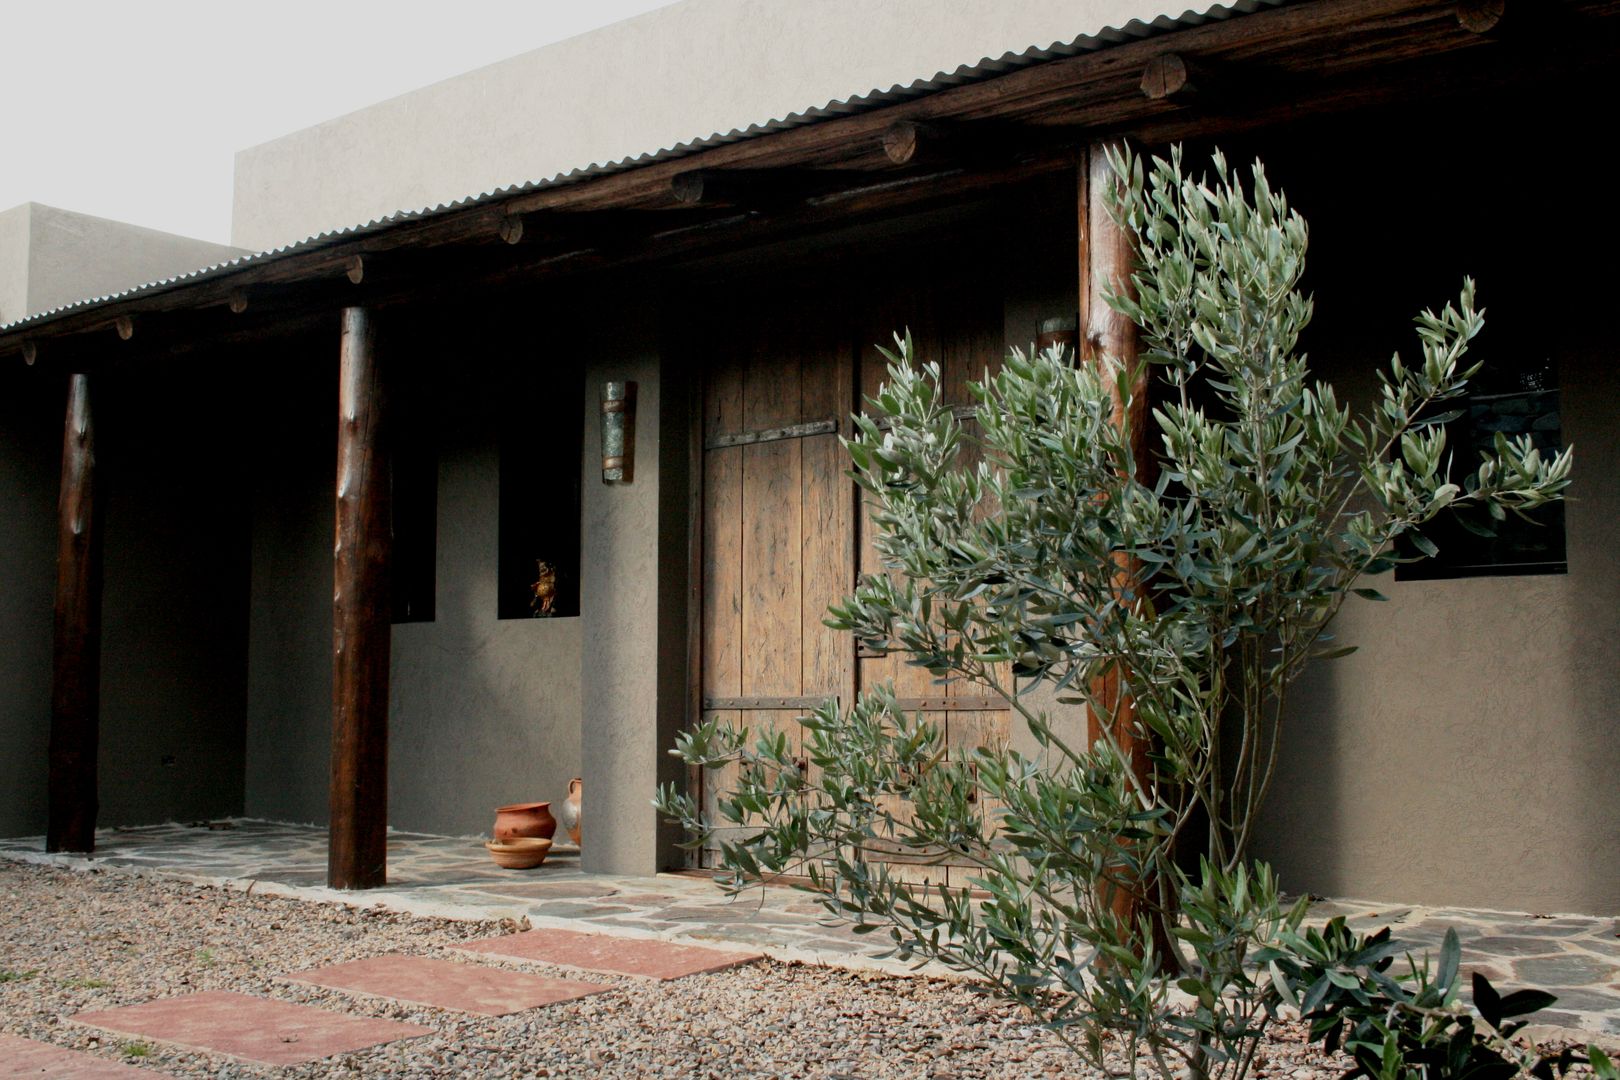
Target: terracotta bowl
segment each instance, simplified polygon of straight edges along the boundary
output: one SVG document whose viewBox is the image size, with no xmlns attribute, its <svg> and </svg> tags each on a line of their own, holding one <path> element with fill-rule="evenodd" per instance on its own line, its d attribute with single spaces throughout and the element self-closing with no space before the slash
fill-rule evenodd
<svg viewBox="0 0 1620 1080">
<path fill-rule="evenodd" d="M 548 838 L 519 838 L 509 841 L 486 841 L 485 846 L 498 867 L 511 869 L 529 869 L 542 865 L 554 842 Z"/>
<path fill-rule="evenodd" d="M 537 802 L 513 804 L 497 808 L 495 823 L 491 833 L 498 842 L 507 842 L 517 838 L 553 838 L 557 823 L 549 809 L 551 803 Z"/>
</svg>

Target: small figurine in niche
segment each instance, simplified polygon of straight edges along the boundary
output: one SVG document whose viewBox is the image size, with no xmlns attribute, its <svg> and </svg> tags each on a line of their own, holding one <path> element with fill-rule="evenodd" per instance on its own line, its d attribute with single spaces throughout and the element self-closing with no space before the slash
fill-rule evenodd
<svg viewBox="0 0 1620 1080">
<path fill-rule="evenodd" d="M 531 586 L 533 597 L 531 604 L 534 617 L 545 618 L 552 617 L 557 591 L 557 571 L 554 565 L 544 560 L 537 560 L 537 579 Z"/>
</svg>

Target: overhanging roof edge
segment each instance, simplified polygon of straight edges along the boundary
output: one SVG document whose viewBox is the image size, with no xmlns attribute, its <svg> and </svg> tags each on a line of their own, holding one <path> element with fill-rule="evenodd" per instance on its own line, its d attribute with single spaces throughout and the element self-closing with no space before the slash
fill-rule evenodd
<svg viewBox="0 0 1620 1080">
<path fill-rule="evenodd" d="M 1042 64 L 1104 49 L 1108 47 L 1292 3 L 1298 0 L 1231 0 L 1184 11 L 1179 17 L 1162 14 L 1147 22 L 1136 18 L 1120 27 L 1105 27 L 1067 42 L 1002 55 L 884 90 L 875 90 L 746 127 L 677 143 L 669 147 L 603 163 L 594 163 L 546 178 L 516 183 L 425 207 L 402 210 L 352 226 L 320 232 L 296 241 L 104 295 L 88 297 L 0 325 L 0 340 L 43 328 L 61 317 L 137 297 L 195 284 L 341 242 L 363 238 L 412 221 L 454 214 L 548 188 L 575 184 L 775 133 L 886 107 Z"/>
</svg>

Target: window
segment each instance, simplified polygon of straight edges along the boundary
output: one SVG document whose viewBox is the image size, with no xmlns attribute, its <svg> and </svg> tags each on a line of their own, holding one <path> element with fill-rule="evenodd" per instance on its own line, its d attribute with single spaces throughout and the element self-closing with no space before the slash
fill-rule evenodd
<svg viewBox="0 0 1620 1080">
<path fill-rule="evenodd" d="M 576 616 L 580 613 L 579 586 L 583 394 L 583 371 L 576 366 L 529 363 L 509 373 L 499 408 L 499 540 L 497 600 L 499 619 Z M 543 582 L 550 606 L 536 596 L 536 582 Z"/>
<path fill-rule="evenodd" d="M 1479 576 L 1566 573 L 1564 503 L 1558 502 L 1538 508 L 1528 521 L 1510 513 L 1504 521 L 1496 521 L 1479 509 L 1444 513 L 1422 531 L 1439 549 L 1438 556 L 1397 567 L 1396 580 L 1422 580 Z M 1473 392 L 1456 407 L 1463 414 L 1447 424 L 1448 448 L 1452 456 L 1454 479 L 1476 469 L 1480 451 L 1491 447 L 1498 433 L 1513 439 L 1527 435 L 1543 454 L 1556 454 L 1562 447 L 1558 379 L 1552 359 L 1537 362 L 1500 364 L 1489 361 L 1472 382 Z M 1402 554 L 1417 554 L 1408 544 Z"/>
<path fill-rule="evenodd" d="M 417 367 L 402 370 L 395 392 L 392 476 L 392 623 L 432 622 L 435 618 L 438 461 L 429 403 L 433 400 L 425 373 Z"/>
</svg>

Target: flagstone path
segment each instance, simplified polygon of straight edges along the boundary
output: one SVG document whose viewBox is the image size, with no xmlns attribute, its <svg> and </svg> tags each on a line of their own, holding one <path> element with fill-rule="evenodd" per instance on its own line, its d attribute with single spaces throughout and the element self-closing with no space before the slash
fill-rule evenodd
<svg viewBox="0 0 1620 1080">
<path fill-rule="evenodd" d="M 27 1077 L 43 1080 L 139 1080 L 160 1074 L 101 1059 L 88 1054 L 20 1037 L 0 1034 L 0 1078 Z"/>
<path fill-rule="evenodd" d="M 607 990 L 610 985 L 551 978 L 473 963 L 461 963 L 433 958 L 394 954 L 337 964 L 284 977 L 290 981 L 367 996 L 489 1016 L 501 1016 L 557 1002 L 572 1000 Z"/>
<path fill-rule="evenodd" d="M 0 840 L 0 855 L 50 865 L 119 867 L 292 897 L 386 907 L 418 915 L 523 921 L 536 928 L 586 930 L 623 939 L 647 939 L 759 952 L 777 959 L 803 960 L 859 969 L 909 970 L 879 957 L 889 946 L 883 935 L 856 936 L 843 926 L 829 925 L 818 903 L 787 888 L 756 891 L 737 901 L 728 900 L 708 881 L 674 874 L 648 878 L 587 875 L 579 868 L 577 852 L 561 848 L 537 871 L 507 871 L 493 866 L 476 840 L 397 832 L 389 834 L 389 886 L 360 895 L 325 889 L 326 833 L 318 828 L 233 820 L 220 829 L 174 825 L 99 833 L 95 857 L 45 856 L 42 839 Z M 1620 920 L 1336 901 L 1314 903 L 1311 917 L 1324 920 L 1340 913 L 1358 930 L 1391 925 L 1395 936 L 1420 948 L 1437 947 L 1447 929 L 1456 929 L 1464 949 L 1464 966 L 1482 971 L 1500 988 L 1536 985 L 1560 999 L 1538 1022 L 1609 1035 L 1620 1035 Z"/>
<path fill-rule="evenodd" d="M 373 1017 L 354 1017 L 331 1009 L 215 989 L 110 1009 L 77 1013 L 70 1022 L 185 1050 L 214 1054 L 255 1065 L 276 1066 L 298 1065 L 432 1033 L 436 1028 Z M 608 991 L 613 985 L 552 978 L 469 962 L 392 954 L 298 972 L 283 979 L 357 995 L 488 1016 L 503 1016 Z M 462 951 L 601 974 L 668 980 L 730 968 L 760 960 L 762 954 L 727 952 L 654 940 L 631 940 L 559 930 L 540 930 L 476 941 Z M 143 1072 L 28 1040 L 10 1040 L 22 1044 L 18 1060 L 66 1070 L 58 1075 L 124 1076 Z"/>
</svg>

